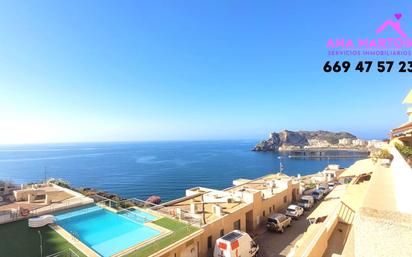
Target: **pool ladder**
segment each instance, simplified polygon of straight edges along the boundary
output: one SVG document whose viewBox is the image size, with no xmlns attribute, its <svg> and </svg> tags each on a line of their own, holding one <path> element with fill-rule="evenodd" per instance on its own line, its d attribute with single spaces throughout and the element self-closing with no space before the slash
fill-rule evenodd
<svg viewBox="0 0 412 257">
<path fill-rule="evenodd" d="M 70 233 L 72 237 L 73 240 L 78 241 L 79 241 L 79 237 L 78 233 L 74 231 L 70 231 Z"/>
</svg>

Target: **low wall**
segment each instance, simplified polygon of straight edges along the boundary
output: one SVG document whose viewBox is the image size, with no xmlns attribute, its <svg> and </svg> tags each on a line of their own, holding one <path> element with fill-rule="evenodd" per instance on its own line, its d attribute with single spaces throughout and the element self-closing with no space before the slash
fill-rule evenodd
<svg viewBox="0 0 412 257">
<path fill-rule="evenodd" d="M 381 168 L 375 171 L 371 179 L 367 194 L 365 200 L 356 217 L 354 225 L 355 245 L 355 256 L 359 257 L 378 256 L 388 256 L 407 257 L 411 256 L 412 250 L 412 208 L 410 192 L 410 184 L 412 180 L 412 170 L 395 147 L 390 150 L 394 157 L 392 162 L 390 168 Z"/>
<path fill-rule="evenodd" d="M 328 246 L 328 241 L 332 234 L 335 228 L 338 223 L 339 220 L 336 215 L 335 217 L 331 217 L 331 221 L 324 221 L 328 223 L 323 227 L 322 227 L 317 237 L 316 243 L 313 245 L 311 250 L 307 252 L 302 256 L 313 257 L 317 257 L 322 256 Z"/>
</svg>

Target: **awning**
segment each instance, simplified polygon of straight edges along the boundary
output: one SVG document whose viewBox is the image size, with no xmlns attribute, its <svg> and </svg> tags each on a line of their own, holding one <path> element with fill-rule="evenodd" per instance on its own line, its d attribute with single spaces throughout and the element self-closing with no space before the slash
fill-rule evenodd
<svg viewBox="0 0 412 257">
<path fill-rule="evenodd" d="M 363 159 L 365 160 L 360 160 L 356 162 L 344 171 L 339 177 L 339 178 L 346 177 L 356 177 L 365 174 L 369 174 L 373 172 L 376 168 L 375 164 L 373 163 L 372 159 Z"/>
<path fill-rule="evenodd" d="M 328 215 L 332 214 L 335 209 L 339 206 L 340 200 L 341 199 L 331 199 L 329 200 L 325 200 L 321 202 L 318 206 L 307 218 L 308 220 L 311 219 L 315 219 L 328 216 Z"/>
<path fill-rule="evenodd" d="M 392 134 L 407 133 L 411 131 L 412 129 L 412 122 L 408 122 L 404 124 L 397 128 L 392 129 L 391 132 Z"/>
</svg>

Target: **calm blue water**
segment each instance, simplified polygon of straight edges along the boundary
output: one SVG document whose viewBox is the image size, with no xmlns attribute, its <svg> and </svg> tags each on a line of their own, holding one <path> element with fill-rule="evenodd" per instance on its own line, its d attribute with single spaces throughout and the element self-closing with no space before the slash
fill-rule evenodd
<svg viewBox="0 0 412 257">
<path fill-rule="evenodd" d="M 101 255 L 107 257 L 112 255 L 160 234 L 160 232 L 156 230 L 122 216 L 96 206 L 73 210 L 75 211 L 66 212 L 56 216 L 57 223 L 67 231 L 74 234 L 84 243 Z"/>
<path fill-rule="evenodd" d="M 256 142 L 252 140 L 242 141 L 212 141 L 178 142 L 105 143 L 61 144 L 19 146 L 0 146 L 0 179 L 9 179 L 19 183 L 36 181 L 44 179 L 46 170 L 46 177 L 62 178 L 69 181 L 75 187 L 93 187 L 122 195 L 126 197 L 135 197 L 144 199 L 153 194 L 160 195 L 163 201 L 185 196 L 185 189 L 197 186 L 201 186 L 221 189 L 231 186 L 234 179 L 239 178 L 256 178 L 271 172 L 279 172 L 279 161 L 277 153 L 262 153 L 250 151 Z M 283 158 L 285 173 L 295 175 L 299 173 L 303 175 L 312 173 L 322 170 L 328 164 L 328 160 L 302 160 Z M 331 159 L 330 162 L 346 167 L 353 163 L 356 159 Z"/>
</svg>

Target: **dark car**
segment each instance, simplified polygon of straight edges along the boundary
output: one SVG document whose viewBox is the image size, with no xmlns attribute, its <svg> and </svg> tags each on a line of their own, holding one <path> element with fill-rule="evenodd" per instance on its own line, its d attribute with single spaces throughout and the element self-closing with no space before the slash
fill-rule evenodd
<svg viewBox="0 0 412 257">
<path fill-rule="evenodd" d="M 289 217 L 283 214 L 279 213 L 275 213 L 268 218 L 266 226 L 268 230 L 283 233 L 285 227 L 287 227 L 291 225 L 291 223 L 292 219 Z"/>
</svg>

